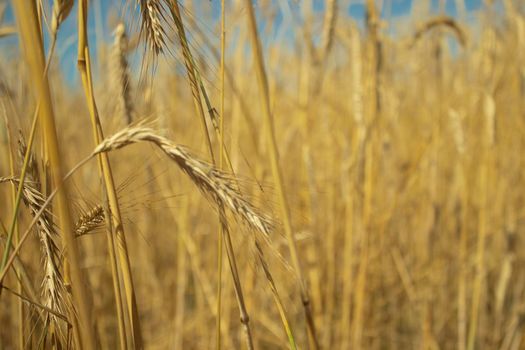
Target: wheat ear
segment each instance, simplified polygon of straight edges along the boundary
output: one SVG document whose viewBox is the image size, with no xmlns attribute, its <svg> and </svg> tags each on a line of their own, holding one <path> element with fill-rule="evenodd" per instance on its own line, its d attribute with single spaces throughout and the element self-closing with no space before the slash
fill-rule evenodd
<svg viewBox="0 0 525 350">
<path fill-rule="evenodd" d="M 127 125 L 133 121 L 133 114 L 134 110 L 131 95 L 131 81 L 129 71 L 129 67 L 126 55 L 128 48 L 128 40 L 125 27 L 123 23 L 119 23 L 114 32 L 115 38 L 112 50 L 112 68 L 111 72 L 113 84 L 118 96 L 117 106 L 119 115 L 121 115 Z"/>
<path fill-rule="evenodd" d="M 49 210 L 45 210 L 38 218 L 37 225 L 37 232 L 42 245 L 44 276 L 42 283 L 42 293 L 44 304 L 46 307 L 61 314 L 65 314 L 67 303 L 67 292 L 65 286 L 63 277 L 60 271 L 60 251 L 55 241 L 58 237 L 58 235 L 52 221 L 52 214 Z M 24 202 L 30 210 L 32 216 L 35 217 L 42 207 L 45 202 L 45 197 L 33 186 L 34 182 L 26 181 L 22 193 Z M 66 336 L 59 322 L 59 318 L 55 315 L 50 313 L 45 321 L 54 327 L 57 337 L 53 337 L 54 341 L 60 341 L 65 344 Z M 0 183 L 10 182 L 19 183 L 18 178 L 8 177 L 0 177 Z"/>
<path fill-rule="evenodd" d="M 94 149 L 93 155 L 100 153 L 118 149 L 128 145 L 140 142 L 150 142 L 157 146 L 180 167 L 183 172 L 187 174 L 194 184 L 206 195 L 217 204 L 227 207 L 251 228 L 268 238 L 274 227 L 272 220 L 267 216 L 262 214 L 249 202 L 244 198 L 237 185 L 237 179 L 233 176 L 216 168 L 212 165 L 195 157 L 186 149 L 155 133 L 153 129 L 139 125 L 126 128 L 107 138 Z"/>
<path fill-rule="evenodd" d="M 164 49 L 166 42 L 166 33 L 162 25 L 162 20 L 164 16 L 162 12 L 163 7 L 162 6 L 161 0 L 138 0 L 141 12 L 141 33 L 144 33 L 146 42 L 156 55 L 160 54 Z"/>
</svg>

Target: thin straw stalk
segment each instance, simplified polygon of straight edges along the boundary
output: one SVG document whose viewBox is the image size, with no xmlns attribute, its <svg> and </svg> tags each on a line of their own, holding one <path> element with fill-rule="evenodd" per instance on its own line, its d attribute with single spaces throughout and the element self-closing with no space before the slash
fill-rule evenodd
<svg viewBox="0 0 525 350">
<path fill-rule="evenodd" d="M 106 154 L 100 154 L 98 158 L 99 162 L 99 172 L 104 181 L 105 189 L 109 204 L 109 210 L 111 213 L 111 221 L 113 224 L 112 232 L 108 232 L 108 235 L 115 234 L 116 237 L 108 237 L 109 243 L 110 259 L 116 259 L 111 253 L 113 250 L 117 252 L 120 265 L 113 261 L 111 262 L 113 267 L 120 266 L 122 271 L 122 277 L 126 299 L 124 304 L 121 300 L 120 292 L 119 294 L 115 288 L 115 297 L 117 300 L 117 305 L 126 305 L 129 313 L 131 328 L 129 332 L 133 341 L 135 348 L 141 349 L 143 347 L 140 324 L 137 307 L 129 256 L 124 231 L 122 220 L 109 158 Z M 78 66 L 82 79 L 83 86 L 90 114 L 93 131 L 94 144 L 98 144 L 103 137 L 103 133 L 93 92 L 92 78 L 87 31 L 87 0 L 82 0 L 79 4 L 79 12 L 78 16 L 79 20 L 78 29 L 79 40 L 78 47 Z M 125 336 L 122 332 L 124 320 L 119 317 L 119 325 L 121 344 Z M 112 269 L 114 284 L 115 285 L 119 279 L 117 272 Z M 119 310 L 117 314 L 124 315 Z"/>
<path fill-rule="evenodd" d="M 252 5 L 249 0 L 245 0 L 246 11 L 248 16 L 248 25 L 251 39 L 260 91 L 263 107 L 267 143 L 269 150 L 272 172 L 277 191 L 285 233 L 287 238 L 288 247 L 291 255 L 293 267 L 300 281 L 302 303 L 305 313 L 310 345 L 314 349 L 319 348 L 313 316 L 311 311 L 310 298 L 305 279 L 302 272 L 291 223 L 289 205 L 285 194 L 282 175 L 279 163 L 279 154 L 275 134 L 273 118 L 270 110 L 269 89 L 263 59 L 261 46 L 257 31 L 257 26 Z"/>
</svg>

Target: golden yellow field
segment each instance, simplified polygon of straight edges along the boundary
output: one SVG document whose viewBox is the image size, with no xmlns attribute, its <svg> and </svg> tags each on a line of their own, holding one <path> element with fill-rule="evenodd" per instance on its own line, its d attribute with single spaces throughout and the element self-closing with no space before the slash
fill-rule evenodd
<svg viewBox="0 0 525 350">
<path fill-rule="evenodd" d="M 521 0 L 378 1 L 328 0 L 257 1 L 97 0 L 0 0 L 0 349 L 488 349 L 525 350 L 525 5 Z M 402 3 L 409 4 L 406 14 L 392 14 Z"/>
</svg>

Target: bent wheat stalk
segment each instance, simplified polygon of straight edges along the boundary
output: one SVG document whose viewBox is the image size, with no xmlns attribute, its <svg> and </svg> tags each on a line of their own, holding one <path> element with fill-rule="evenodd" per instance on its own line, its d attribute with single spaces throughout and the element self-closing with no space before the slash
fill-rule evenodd
<svg viewBox="0 0 525 350">
<path fill-rule="evenodd" d="M 274 228 L 272 220 L 267 216 L 261 213 L 251 203 L 246 200 L 238 189 L 237 180 L 231 175 L 216 168 L 212 165 L 196 158 L 182 146 L 174 144 L 169 140 L 156 134 L 153 129 L 139 125 L 126 128 L 107 138 L 97 146 L 92 155 L 94 155 L 122 148 L 128 145 L 141 142 L 150 142 L 158 147 L 179 166 L 182 171 L 187 174 L 194 184 L 215 203 L 228 208 L 246 224 L 255 231 L 261 233 L 267 240 Z"/>
</svg>

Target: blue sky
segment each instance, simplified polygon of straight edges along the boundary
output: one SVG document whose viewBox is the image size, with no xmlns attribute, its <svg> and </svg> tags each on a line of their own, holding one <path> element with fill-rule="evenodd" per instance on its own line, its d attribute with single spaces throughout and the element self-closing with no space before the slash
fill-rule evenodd
<svg viewBox="0 0 525 350">
<path fill-rule="evenodd" d="M 389 21 L 388 32 L 392 35 L 396 35 L 396 25 L 409 21 L 419 21 L 410 13 L 415 4 L 420 5 L 420 1 L 425 3 L 429 12 L 436 14 L 440 12 L 441 8 L 440 3 L 444 2 L 444 12 L 451 16 L 458 17 L 458 10 L 456 6 L 457 0 L 430 0 L 430 5 L 428 0 L 382 0 L 381 16 Z M 57 47 L 57 53 L 61 59 L 62 66 L 65 67 L 64 75 L 69 82 L 77 81 L 76 64 L 76 7 L 64 24 L 59 36 L 59 43 Z M 91 4 L 100 3 L 99 11 L 102 16 L 103 36 L 102 40 L 111 40 L 110 19 L 118 15 L 121 9 L 115 8 L 117 1 L 101 0 L 90 0 Z M 220 0 L 198 0 L 194 2 L 200 10 L 207 13 L 207 15 L 198 13 L 195 17 L 208 18 L 207 23 L 211 20 L 212 24 L 204 24 L 205 20 L 201 20 L 203 29 L 209 33 L 214 21 L 218 19 L 220 8 Z M 342 14 L 353 18 L 358 24 L 363 25 L 365 12 L 365 0 L 339 0 L 339 9 Z M 459 19 L 469 22 L 475 22 L 475 14 L 483 7 L 482 0 L 464 0 L 467 18 Z M 9 55 L 11 51 L 4 48 L 16 47 L 16 38 L 0 40 L 1 53 Z M 312 0 L 314 12 L 321 15 L 324 10 L 324 0 Z M 271 33 L 278 33 L 277 28 L 283 24 L 283 14 L 278 12 Z M 299 12 L 299 5 L 302 0 L 287 0 L 291 12 Z M 91 5 L 89 20 L 89 29 L 95 27 L 95 11 Z M 94 44 L 97 34 L 91 29 L 89 33 L 89 40 Z M 4 21 L 13 22 L 13 15 L 9 8 Z M 293 28 L 286 28 L 285 34 L 293 38 Z M 267 43 L 277 38 L 273 35 L 262 39 Z M 272 0 L 278 9 L 279 0 Z M 260 21 L 262 29 L 265 25 L 264 21 Z M 253 1 L 256 11 L 258 3 Z M 126 0 L 133 4 L 136 0 Z"/>
</svg>

